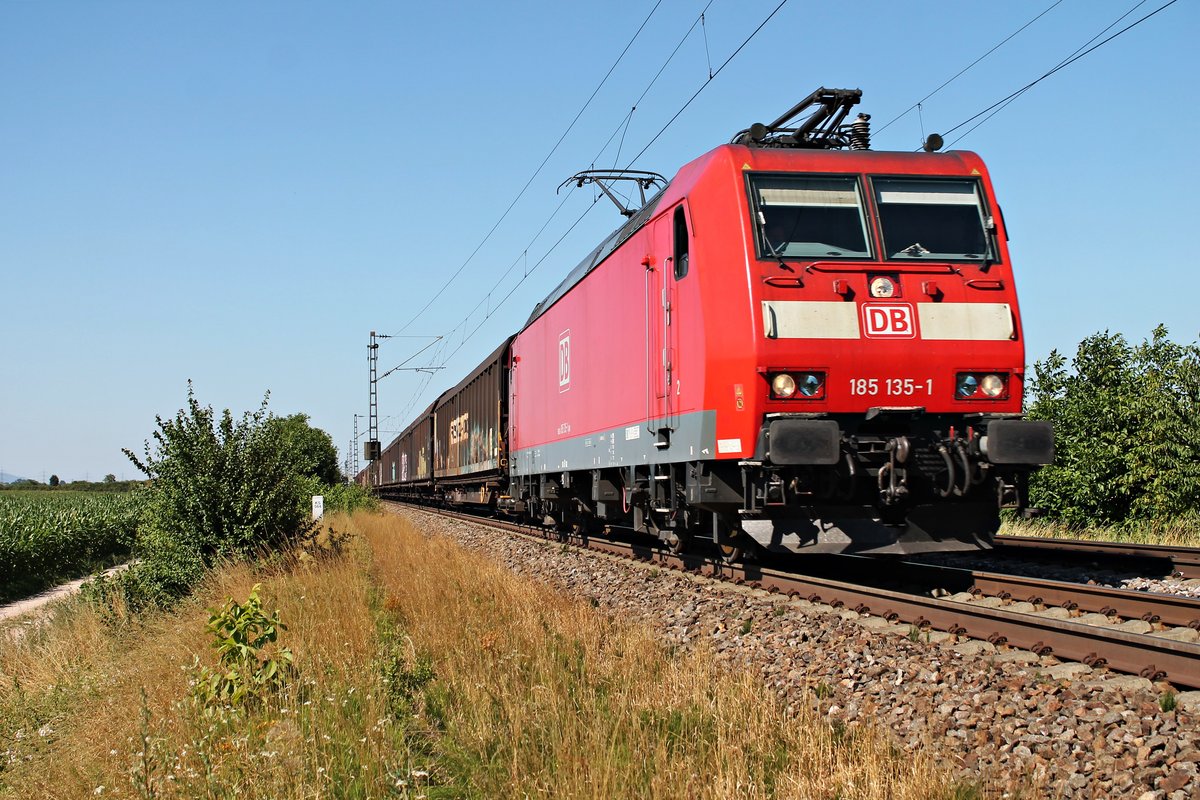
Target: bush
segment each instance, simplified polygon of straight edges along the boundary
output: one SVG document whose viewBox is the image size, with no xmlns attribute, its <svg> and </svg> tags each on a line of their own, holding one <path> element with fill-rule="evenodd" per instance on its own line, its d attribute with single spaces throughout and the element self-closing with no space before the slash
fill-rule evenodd
<svg viewBox="0 0 1200 800">
<path fill-rule="evenodd" d="M 304 483 L 295 471 L 295 460 L 284 446 L 281 427 L 270 423 L 266 397 L 258 411 L 245 413 L 236 422 L 228 408 L 218 417 L 210 406 L 200 406 L 189 381 L 187 408 L 179 411 L 173 419 L 156 418 L 153 447 L 147 441 L 143 459 L 124 449 L 131 461 L 149 477 L 146 523 L 140 531 L 135 550 L 143 562 L 119 580 L 132 605 L 163 604 L 188 592 L 197 579 L 219 558 L 240 558 L 280 546 L 307 530 L 309 524 Z"/>
<path fill-rule="evenodd" d="M 1036 363 L 1030 387 L 1035 397 L 1028 416 L 1055 423 L 1056 461 L 1031 477 L 1030 501 L 1071 525 L 1110 524 L 1148 520 L 1163 521 L 1200 510 L 1200 347 L 1169 342 L 1167 328 L 1159 326 L 1148 341 L 1132 347 L 1121 334 L 1097 333 L 1081 342 L 1069 371 L 1064 357 L 1054 350 L 1045 361 Z"/>
<path fill-rule="evenodd" d="M 281 437 L 281 446 L 288 455 L 293 471 L 302 476 L 315 478 L 325 485 L 338 484 L 341 480 L 337 450 L 329 434 L 308 424 L 308 416 L 304 414 L 294 414 L 287 417 L 272 417 L 266 423 Z"/>
<path fill-rule="evenodd" d="M 323 488 L 324 498 L 324 505 L 326 512 L 337 511 L 348 513 L 361 509 L 368 510 L 376 510 L 379 506 L 378 500 L 365 488 L 355 483 L 338 483 Z"/>
</svg>

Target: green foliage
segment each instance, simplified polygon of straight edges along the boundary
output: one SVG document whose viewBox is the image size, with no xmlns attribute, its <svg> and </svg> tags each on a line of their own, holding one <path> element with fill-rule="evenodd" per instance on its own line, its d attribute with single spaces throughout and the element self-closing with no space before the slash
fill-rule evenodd
<svg viewBox="0 0 1200 800">
<path fill-rule="evenodd" d="M 129 553 L 144 508 L 143 494 L 89 496 L 46 492 L 14 494 L 0 497 L 0 599 L 5 600 L 27 595 L 44 588 L 59 579 L 71 578 L 107 564 Z"/>
<path fill-rule="evenodd" d="M 1058 351 L 1035 365 L 1031 389 L 1036 398 L 1029 408 L 1029 417 L 1053 421 L 1055 427 L 1056 463 L 1037 472 L 1031 480 L 1031 502 L 1072 525 L 1167 519 L 1200 511 L 1200 347 L 1170 342 L 1166 327 L 1159 326 L 1148 341 L 1132 347 L 1121 334 L 1097 333 L 1081 342 L 1070 369 Z"/>
<path fill-rule="evenodd" d="M 324 487 L 321 492 L 314 492 L 314 494 L 324 493 L 324 505 L 326 513 L 337 511 L 348 513 L 358 510 L 376 510 L 380 507 L 378 500 L 365 488 L 355 483 L 337 483 L 330 486 Z"/>
<path fill-rule="evenodd" d="M 187 408 L 180 410 L 172 420 L 157 419 L 153 450 L 147 441 L 143 459 L 124 449 L 130 460 L 152 480 L 148 493 L 148 514 L 135 548 L 143 562 L 120 579 L 133 606 L 164 604 L 186 593 L 205 568 L 212 566 L 218 559 L 246 557 L 281 546 L 308 531 L 307 499 L 303 482 L 295 471 L 295 461 L 283 444 L 283 434 L 267 414 L 265 398 L 257 412 L 246 413 L 236 422 L 228 408 L 218 417 L 210 406 L 200 406 L 189 383 Z"/>
<path fill-rule="evenodd" d="M 304 414 L 295 414 L 285 417 L 271 417 L 266 425 L 277 434 L 293 470 L 300 476 L 311 477 L 326 485 L 333 485 L 341 482 L 337 450 L 329 434 L 308 424 L 308 416 Z"/>
<path fill-rule="evenodd" d="M 49 486 L 53 487 L 57 487 L 60 483 L 60 479 L 56 474 L 52 474 L 49 480 Z"/>
<path fill-rule="evenodd" d="M 37 481 L 32 479 L 25 478 L 14 481 L 9 484 L 5 484 L 6 488 L 19 489 L 28 489 L 41 488 L 45 486 Z"/>
<path fill-rule="evenodd" d="M 1160 708 L 1165 714 L 1175 710 L 1177 706 L 1177 696 L 1173 691 L 1168 690 L 1160 696 L 1159 701 Z"/>
<path fill-rule="evenodd" d="M 192 688 L 192 696 L 208 715 L 226 709 L 257 708 L 284 687 L 292 676 L 294 657 L 288 648 L 278 648 L 269 656 L 264 655 L 263 650 L 277 641 L 280 632 L 286 630 L 280 619 L 279 610 L 269 615 L 264 610 L 259 594 L 262 585 L 256 583 L 244 605 L 228 597 L 222 609 L 211 609 L 207 627 L 214 638 L 213 647 L 217 650 L 219 662 L 217 670 L 194 663 L 195 678 Z"/>
</svg>

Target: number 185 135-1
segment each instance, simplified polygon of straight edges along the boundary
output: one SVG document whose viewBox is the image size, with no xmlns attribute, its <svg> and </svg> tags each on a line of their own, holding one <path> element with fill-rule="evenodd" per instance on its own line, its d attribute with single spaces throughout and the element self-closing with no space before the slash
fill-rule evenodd
<svg viewBox="0 0 1200 800">
<path fill-rule="evenodd" d="M 876 378 L 851 378 L 850 383 L 850 391 L 852 396 L 874 396 L 882 394 L 892 396 L 908 397 L 921 394 L 933 394 L 933 379 L 920 380 L 895 378 L 880 379 Z"/>
</svg>

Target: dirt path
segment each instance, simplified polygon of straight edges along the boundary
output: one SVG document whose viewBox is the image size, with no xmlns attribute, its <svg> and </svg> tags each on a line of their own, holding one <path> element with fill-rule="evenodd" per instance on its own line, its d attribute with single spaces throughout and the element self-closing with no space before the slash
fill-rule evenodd
<svg viewBox="0 0 1200 800">
<path fill-rule="evenodd" d="M 50 589 L 28 598 L 0 606 L 0 622 L 41 611 L 51 603 L 62 598 L 75 594 L 83 583 L 92 577 L 90 575 Z M 106 569 L 103 574 L 110 575 L 127 568 L 127 564 Z"/>
</svg>

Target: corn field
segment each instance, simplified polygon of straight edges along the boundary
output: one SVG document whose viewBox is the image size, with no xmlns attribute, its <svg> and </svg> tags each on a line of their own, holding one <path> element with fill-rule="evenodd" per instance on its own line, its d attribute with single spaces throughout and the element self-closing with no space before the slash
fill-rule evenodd
<svg viewBox="0 0 1200 800">
<path fill-rule="evenodd" d="M 141 512 L 141 499 L 138 493 L 82 495 L 40 492 L 26 495 L 0 496 L 0 600 L 12 599 L 40 590 L 60 579 L 78 576 L 105 564 L 129 551 Z"/>
</svg>

